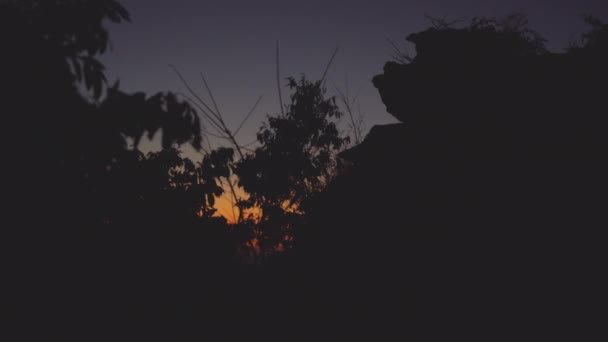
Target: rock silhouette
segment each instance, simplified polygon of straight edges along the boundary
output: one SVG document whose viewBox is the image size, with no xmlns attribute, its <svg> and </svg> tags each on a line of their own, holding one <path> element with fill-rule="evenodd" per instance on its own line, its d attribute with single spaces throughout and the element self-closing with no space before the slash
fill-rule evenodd
<svg viewBox="0 0 608 342">
<path fill-rule="evenodd" d="M 595 282 L 594 270 L 599 269 L 600 248 L 595 242 L 607 224 L 601 208 L 605 206 L 608 136 L 601 130 L 606 126 L 605 81 L 607 76 L 605 47 L 607 28 L 596 23 L 580 45 L 558 54 L 544 50 L 541 38 L 523 26 L 509 26 L 496 21 L 474 21 L 470 26 L 433 28 L 407 37 L 416 45 L 417 55 L 408 63 L 387 62 L 384 73 L 373 78 L 388 111 L 403 123 L 374 127 L 362 143 L 341 155 L 351 163 L 349 171 L 328 188 L 313 216 L 308 234 L 301 240 L 303 253 L 340 289 L 330 296 L 341 298 L 339 306 L 356 301 L 361 306 L 348 312 L 355 317 L 350 325 L 360 334 L 412 337 L 416 340 L 436 340 L 464 336 L 472 338 L 508 339 L 517 336 L 580 336 L 594 316 L 582 301 L 597 301 L 601 286 Z"/>
</svg>

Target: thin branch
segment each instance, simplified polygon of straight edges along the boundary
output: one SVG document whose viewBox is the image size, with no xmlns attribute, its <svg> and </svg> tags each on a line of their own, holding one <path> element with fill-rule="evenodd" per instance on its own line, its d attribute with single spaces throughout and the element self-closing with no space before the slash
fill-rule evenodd
<svg viewBox="0 0 608 342">
<path fill-rule="evenodd" d="M 277 39 L 276 44 L 276 77 L 279 100 L 279 103 L 282 117 L 286 116 L 285 115 L 283 106 L 283 102 L 281 89 L 280 78 L 280 55 L 279 46 L 279 42 Z"/>
<path fill-rule="evenodd" d="M 205 101 L 196 94 L 189 84 L 175 66 L 169 63 L 169 67 L 173 69 L 174 71 L 178 76 L 184 85 L 193 96 L 215 117 L 217 118 L 218 116 L 206 103 Z"/>
<path fill-rule="evenodd" d="M 356 145 L 357 143 L 358 145 L 361 141 L 359 126 L 356 124 L 352 108 L 351 103 L 355 103 L 355 101 L 350 99 L 334 84 L 334 89 L 338 94 L 339 99 L 340 99 L 346 108 L 347 113 L 350 119 L 353 133 Z M 358 90 L 357 95 L 358 97 L 359 92 Z M 347 89 L 348 91 L 348 84 Z"/>
<path fill-rule="evenodd" d="M 237 218 L 235 210 L 236 204 L 236 199 L 234 195 L 230 197 L 231 205 L 231 210 L 233 218 L 233 220 L 236 224 L 237 223 L 243 220 L 241 220 L 237 221 Z M 240 214 L 240 211 L 239 212 Z"/>
<path fill-rule="evenodd" d="M 207 120 L 211 123 L 214 128 L 223 134 L 225 132 L 224 131 L 221 124 L 215 121 L 215 120 L 199 103 L 187 95 L 180 92 L 176 94 L 185 98 L 191 103 L 197 107 L 204 115 Z"/>
<path fill-rule="evenodd" d="M 234 147 L 237 151 L 241 159 L 243 159 L 244 155 L 241 150 L 239 145 L 235 138 L 235 136 L 228 127 L 224 121 L 218 106 L 215 100 L 211 90 L 202 73 L 199 73 L 202 79 L 206 89 L 210 97 L 218 115 L 217 116 L 218 119 L 224 132 L 228 138 L 232 143 Z"/>
<path fill-rule="evenodd" d="M 404 64 L 412 63 L 413 59 L 407 50 L 407 46 L 404 46 L 405 51 L 402 51 L 393 40 L 392 40 L 388 38 L 386 40 L 391 46 L 393 50 L 393 54 L 392 58 L 399 63 Z"/>
<path fill-rule="evenodd" d="M 260 95 L 254 105 L 242 121 L 238 127 L 233 134 L 234 134 L 234 136 L 238 135 L 239 132 L 242 127 L 249 118 L 253 113 L 259 104 L 263 97 L 263 95 Z"/>
<path fill-rule="evenodd" d="M 239 198 L 236 193 L 234 186 L 230 180 L 231 179 L 227 178 L 227 182 L 231 191 L 233 197 L 236 203 L 240 202 Z M 243 212 L 241 208 L 239 206 L 238 215 L 238 223 L 243 222 Z M 233 211 L 234 209 L 234 205 L 232 209 Z"/>
<path fill-rule="evenodd" d="M 209 149 L 209 151 L 213 151 L 213 146 L 212 148 L 211 143 L 209 139 L 206 139 L 207 144 Z"/>
<path fill-rule="evenodd" d="M 430 21 L 434 28 L 437 29 L 446 29 L 454 27 L 456 24 L 460 23 L 464 20 L 463 18 L 459 18 L 452 21 L 448 21 L 446 16 L 444 14 L 444 16 L 440 18 L 434 17 L 428 14 L 424 14 L 425 18 Z"/>
<path fill-rule="evenodd" d="M 235 223 L 237 223 L 241 221 L 237 222 L 237 218 L 235 212 L 235 200 L 239 199 L 235 197 L 236 195 L 233 188 L 231 187 L 230 186 L 230 182 L 227 178 L 227 182 L 230 188 L 232 196 L 230 197 L 231 205 L 231 209 L 232 217 Z M 222 188 L 225 192 L 226 191 L 225 187 L 224 182 L 220 176 L 218 179 Z"/>
<path fill-rule="evenodd" d="M 255 150 L 248 147 L 242 146 L 241 147 L 242 149 L 248 152 L 253 153 L 255 152 Z"/>
<path fill-rule="evenodd" d="M 358 98 L 360 94 L 362 88 L 360 87 L 359 87 L 355 95 L 352 99 L 353 104 L 354 103 L 357 103 Z"/>
<path fill-rule="evenodd" d="M 325 83 L 325 79 L 333 62 L 334 59 L 338 52 L 339 48 L 337 46 L 330 59 L 320 80 L 322 85 L 323 84 Z"/>
<path fill-rule="evenodd" d="M 246 144 L 242 145 L 243 147 L 247 147 L 252 145 L 258 142 L 258 141 L 259 140 L 255 139 L 254 140 Z"/>
<path fill-rule="evenodd" d="M 201 71 L 200 75 L 203 81 L 205 87 L 211 99 L 215 109 L 215 112 L 219 121 L 225 126 L 224 122 L 223 121 L 222 116 L 219 110 L 219 108 L 212 93 L 210 88 L 207 83 Z"/>
</svg>

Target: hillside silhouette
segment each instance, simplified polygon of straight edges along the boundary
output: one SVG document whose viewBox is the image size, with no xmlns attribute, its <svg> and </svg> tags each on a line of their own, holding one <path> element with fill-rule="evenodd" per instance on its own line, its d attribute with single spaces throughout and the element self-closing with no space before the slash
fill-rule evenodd
<svg viewBox="0 0 608 342">
<path fill-rule="evenodd" d="M 401 123 L 374 127 L 360 144 L 345 150 L 349 140 L 335 126 L 342 113 L 325 88 L 324 81 L 288 78 L 290 101 L 278 116 L 268 116 L 257 135 L 259 147 L 249 152 L 237 144 L 205 152 L 202 122 L 210 123 L 234 142 L 234 136 L 214 109 L 171 92 L 129 94 L 107 81 L 99 57 L 110 45 L 104 22 L 128 22 L 130 13 L 116 1 L 5 1 L 0 6 L 1 69 L 7 154 L 5 160 L 4 265 L 7 289 L 2 299 L 3 317 L 18 340 L 47 339 L 74 340 L 204 339 L 231 340 L 235 338 L 337 340 L 353 337 L 424 340 L 542 338 L 564 336 L 579 340 L 593 333 L 599 318 L 593 311 L 603 293 L 601 233 L 605 227 L 607 153 L 605 83 L 608 78 L 608 25 L 588 16 L 589 31 L 564 52 L 550 52 L 522 16 L 514 15 L 503 20 L 477 19 L 458 27 L 435 21 L 433 28 L 407 36 L 416 47 L 416 56 L 404 56 L 404 62 L 388 62 L 373 82 L 387 109 Z M 250 197 L 234 202 L 240 216 L 235 225 L 216 215 L 215 200 L 225 192 L 224 183 L 245 188 Z M 161 150 L 145 154 L 138 149 L 142 139 L 161 134 Z M 204 155 L 199 162 L 183 157 L 180 148 L 187 144 Z M 243 217 L 244 209 L 260 208 L 261 219 Z M 243 255 L 253 256 L 253 265 L 243 263 Z"/>
</svg>

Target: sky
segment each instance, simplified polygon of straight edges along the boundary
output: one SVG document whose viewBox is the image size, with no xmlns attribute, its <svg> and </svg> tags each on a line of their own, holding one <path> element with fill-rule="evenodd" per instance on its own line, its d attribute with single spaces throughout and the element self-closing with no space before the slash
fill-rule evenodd
<svg viewBox="0 0 608 342">
<path fill-rule="evenodd" d="M 186 92 L 184 86 L 169 65 L 175 65 L 201 97 L 205 94 L 199 72 L 204 74 L 227 123 L 234 131 L 261 94 L 264 98 L 237 137 L 242 145 L 252 141 L 266 115 L 280 112 L 277 93 L 275 45 L 278 40 L 280 47 L 280 75 L 283 86 L 286 77 L 303 75 L 312 80 L 320 79 L 334 50 L 339 49 L 328 74 L 329 91 L 337 88 L 353 97 L 358 94 L 357 106 L 364 118 L 364 128 L 369 129 L 374 125 L 396 122 L 387 112 L 371 80 L 394 55 L 388 39 L 404 46 L 406 35 L 431 27 L 426 15 L 452 20 L 472 18 L 476 16 L 499 17 L 516 12 L 526 13 L 531 27 L 546 37 L 550 49 L 557 51 L 565 47 L 586 29 L 581 16 L 590 13 L 608 22 L 608 0 L 514 0 L 508 1 L 486 0 L 321 0 L 292 1 L 260 0 L 121 0 L 131 14 L 132 23 L 107 25 L 110 32 L 112 51 L 102 58 L 110 83 L 119 78 L 122 90 L 152 93 L 160 91 Z M 199 161 L 201 156 L 186 148 L 185 155 Z M 145 148 L 158 148 L 158 141 L 147 142 Z M 283 101 L 288 98 L 289 89 L 283 89 Z M 409 52 L 414 53 L 414 46 L 407 46 Z"/>
</svg>

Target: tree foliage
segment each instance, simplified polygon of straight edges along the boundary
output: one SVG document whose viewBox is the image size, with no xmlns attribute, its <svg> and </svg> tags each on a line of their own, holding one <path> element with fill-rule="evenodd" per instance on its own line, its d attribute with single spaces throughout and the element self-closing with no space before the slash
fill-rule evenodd
<svg viewBox="0 0 608 342">
<path fill-rule="evenodd" d="M 288 85 L 292 91 L 289 104 L 284 114 L 269 116 L 256 136 L 260 145 L 253 153 L 247 155 L 235 165 L 235 171 L 239 178 L 239 183 L 250 196 L 247 205 L 261 208 L 261 225 L 266 227 L 266 232 L 274 236 L 274 241 L 279 241 L 286 235 L 285 230 L 292 228 L 294 218 L 305 212 L 309 201 L 322 191 L 337 173 L 338 162 L 337 153 L 344 148 L 349 139 L 340 134 L 335 122 L 343 115 L 336 104 L 335 97 L 328 97 L 322 81 L 311 82 L 303 77 L 298 80 L 288 77 Z"/>
<path fill-rule="evenodd" d="M 147 98 L 145 93 L 126 94 L 118 89 L 118 82 L 113 87 L 108 89 L 108 95 L 100 105 L 100 109 L 110 122 L 111 126 L 127 137 L 132 138 L 137 149 L 141 140 L 145 136 L 149 139 L 153 138 L 158 131 L 162 130 L 162 148 L 167 149 L 187 143 L 193 146 L 196 150 L 200 150 L 202 141 L 200 120 L 195 110 L 186 102 L 179 101 L 173 93 L 159 93 Z"/>
<path fill-rule="evenodd" d="M 55 82 L 61 80 L 83 82 L 87 90 L 91 90 L 95 98 L 100 98 L 105 83 L 104 66 L 96 57 L 100 54 L 105 53 L 109 44 L 109 35 L 103 24 L 106 19 L 117 23 L 131 20 L 128 11 L 118 2 L 114 0 L 86 1 L 81 0 L 51 1 L 32 0 L 14 1 L 9 0 L 0 4 L 1 19 L 3 28 L 3 41 L 11 47 L 9 55 L 17 52 L 23 60 L 13 62 L 33 67 L 43 65 L 52 66 L 54 70 L 47 69 L 51 74 L 37 74 L 38 77 L 51 76 Z"/>
<path fill-rule="evenodd" d="M 269 116 L 257 135 L 258 140 L 261 146 L 241 161 L 236 168 L 240 183 L 251 196 L 252 203 L 266 210 L 276 207 L 299 211 L 304 209 L 306 201 L 322 190 L 335 174 L 336 168 L 336 155 L 349 140 L 340 134 L 334 120 L 343 116 L 337 105 L 334 97 L 327 98 L 325 89 L 320 81 L 312 82 L 302 77 L 299 81 L 289 77 L 289 86 L 293 91 L 290 102 L 284 115 Z"/>
<path fill-rule="evenodd" d="M 108 87 L 99 55 L 105 53 L 110 43 L 105 21 L 120 22 L 129 21 L 129 12 L 116 1 L 57 0 L 49 1 L 2 1 L 0 15 L 1 35 L 5 50 L 2 57 L 3 82 L 9 91 L 6 106 L 13 109 L 8 118 L 15 137 L 28 153 L 16 152 L 20 167 L 15 189 L 30 202 L 36 197 L 40 216 L 51 222 L 61 222 L 52 234 L 64 232 L 89 234 L 93 231 L 133 232 L 144 234 L 197 227 L 215 212 L 215 200 L 223 191 L 216 181 L 224 174 L 232 155 L 223 150 L 204 155 L 201 165 L 182 157 L 178 149 L 184 143 L 200 151 L 202 139 L 199 115 L 190 105 L 171 93 L 159 93 L 149 96 L 141 92 L 128 94 L 119 89 L 119 82 Z M 162 150 L 144 155 L 139 150 L 142 137 L 152 138 L 160 135 Z M 45 225 L 33 217 L 31 228 L 42 231 Z M 22 209 L 31 210 L 29 202 Z"/>
</svg>

